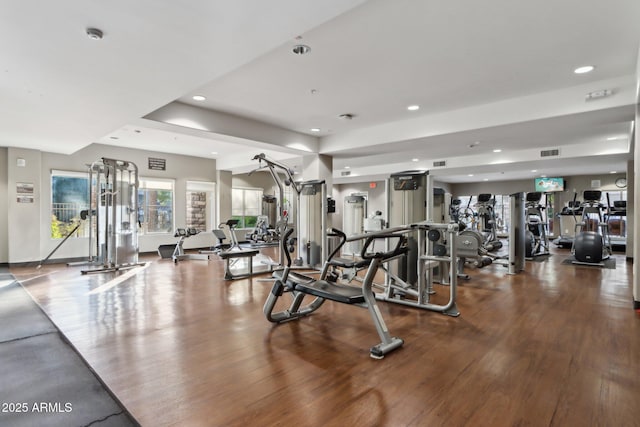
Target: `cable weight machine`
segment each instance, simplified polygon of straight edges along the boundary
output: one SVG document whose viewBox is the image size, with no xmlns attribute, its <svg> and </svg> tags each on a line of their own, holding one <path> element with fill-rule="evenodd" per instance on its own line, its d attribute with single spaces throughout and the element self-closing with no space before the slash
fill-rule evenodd
<svg viewBox="0 0 640 427">
<path fill-rule="evenodd" d="M 82 264 L 92 266 L 92 268 L 81 270 L 82 274 L 105 272 L 135 267 L 141 265 L 138 261 L 139 246 L 138 241 L 138 190 L 139 186 L 138 169 L 134 162 L 106 158 L 102 158 L 90 164 L 89 171 L 90 195 L 89 226 L 90 232 L 88 261 Z"/>
</svg>

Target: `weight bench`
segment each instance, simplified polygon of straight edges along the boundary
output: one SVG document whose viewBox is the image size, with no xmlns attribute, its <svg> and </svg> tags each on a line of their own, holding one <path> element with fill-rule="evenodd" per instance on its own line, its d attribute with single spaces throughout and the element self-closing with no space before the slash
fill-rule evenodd
<svg viewBox="0 0 640 427">
<path fill-rule="evenodd" d="M 255 249 L 241 249 L 239 250 L 235 249 L 233 250 L 223 251 L 218 254 L 224 261 L 225 280 L 232 280 L 249 277 L 253 275 L 253 257 L 259 253 L 259 250 Z M 248 258 L 248 272 L 241 274 L 233 274 L 231 271 L 231 260 L 235 260 L 240 258 Z"/>
<path fill-rule="evenodd" d="M 354 267 L 356 264 L 361 267 L 368 266 L 362 287 L 358 287 L 326 280 L 333 259 L 347 240 L 346 235 L 339 230 L 333 229 L 332 235 L 341 237 L 340 243 L 325 262 L 319 280 L 299 274 L 290 273 L 291 259 L 288 251 L 284 250 L 288 263 L 275 282 L 265 304 L 263 311 L 268 320 L 274 323 L 281 323 L 307 316 L 316 310 L 327 300 L 366 308 L 370 314 L 380 338 L 381 342 L 370 349 L 370 357 L 377 359 L 381 359 L 388 353 L 402 346 L 404 342 L 401 338 L 391 336 L 378 308 L 375 295 L 372 290 L 373 280 L 381 264 L 392 258 L 405 254 L 408 249 L 406 236 L 400 234 L 388 233 L 372 233 L 366 236 L 361 255 L 364 260 L 355 262 L 339 260 L 335 263 L 344 266 Z M 391 251 L 370 253 L 366 251 L 376 239 L 398 239 L 395 246 Z M 285 292 L 290 292 L 293 296 L 293 300 L 288 309 L 277 312 L 273 312 L 277 301 Z M 309 304 L 302 305 L 305 296 L 311 296 L 315 297 Z M 288 229 L 281 241 L 282 246 L 293 230 Z"/>
</svg>

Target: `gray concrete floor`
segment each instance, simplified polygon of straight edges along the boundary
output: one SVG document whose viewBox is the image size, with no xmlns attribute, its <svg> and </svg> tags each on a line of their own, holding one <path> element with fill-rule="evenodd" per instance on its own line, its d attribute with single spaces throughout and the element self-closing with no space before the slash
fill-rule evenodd
<svg viewBox="0 0 640 427">
<path fill-rule="evenodd" d="M 139 425 L 110 394 L 86 364 L 63 338 L 57 329 L 22 287 L 5 269 L 0 269 L 0 426 L 24 427 L 31 426 L 69 426 L 122 427 Z"/>
</svg>

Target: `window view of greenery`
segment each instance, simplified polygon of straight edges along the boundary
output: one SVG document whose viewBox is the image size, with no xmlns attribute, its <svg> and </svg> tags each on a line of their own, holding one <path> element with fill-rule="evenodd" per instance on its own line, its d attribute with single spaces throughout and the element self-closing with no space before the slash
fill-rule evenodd
<svg viewBox="0 0 640 427">
<path fill-rule="evenodd" d="M 261 215 L 261 206 L 263 191 L 262 189 L 255 189 L 233 188 L 232 191 L 232 218 L 239 221 L 237 228 L 252 228 L 256 226 L 258 216 Z"/>
<path fill-rule="evenodd" d="M 78 174 L 69 173 L 69 175 L 59 174 L 53 174 L 51 180 L 51 192 L 52 198 L 51 209 L 51 238 L 57 239 L 63 238 L 69 234 L 80 221 L 80 211 L 88 209 L 89 205 L 89 183 L 88 176 L 82 176 Z M 88 223 L 83 226 L 79 227 L 72 237 L 84 237 L 88 236 Z"/>
<path fill-rule="evenodd" d="M 173 182 L 161 181 L 141 180 L 138 192 L 138 208 L 139 210 L 138 219 L 141 225 L 141 231 L 144 233 L 172 233 L 174 228 L 173 223 Z"/>
</svg>

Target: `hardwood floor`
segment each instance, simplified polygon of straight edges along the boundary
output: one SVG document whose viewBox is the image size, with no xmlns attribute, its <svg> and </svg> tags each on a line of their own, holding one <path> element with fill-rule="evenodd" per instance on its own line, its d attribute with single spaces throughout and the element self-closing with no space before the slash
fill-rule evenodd
<svg viewBox="0 0 640 427">
<path fill-rule="evenodd" d="M 405 339 L 404 347 L 377 361 L 369 357 L 369 348 L 380 341 L 366 310 L 328 302 L 310 317 L 275 326 L 266 321 L 261 310 L 272 284 L 255 278 L 224 282 L 222 260 L 178 262 L 146 256 L 149 266 L 120 283 L 111 282 L 118 274 L 80 275 L 80 268 L 52 264 L 39 269 L 12 268 L 12 272 L 142 426 L 527 426 L 640 426 L 640 322 L 631 306 L 631 264 L 617 254 L 615 270 L 561 264 L 569 252 L 558 249 L 547 261 L 526 263 L 526 270 L 517 276 L 505 276 L 506 268 L 495 266 L 470 271 L 471 279 L 459 286 L 458 305 L 461 315 L 456 318 L 389 303 L 379 303 L 391 334 Z M 449 289 L 436 285 L 438 297 L 446 301 Z"/>
</svg>

